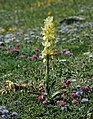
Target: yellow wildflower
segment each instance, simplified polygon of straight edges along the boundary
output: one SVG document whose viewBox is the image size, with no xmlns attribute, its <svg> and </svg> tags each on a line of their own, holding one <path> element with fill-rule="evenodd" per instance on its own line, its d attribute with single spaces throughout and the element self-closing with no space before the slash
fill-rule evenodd
<svg viewBox="0 0 93 119">
<path fill-rule="evenodd" d="M 43 57 L 45 62 L 45 60 L 47 55 L 53 55 L 53 51 L 55 46 L 55 30 L 54 26 L 53 17 L 47 16 L 49 17 L 45 19 L 44 24 L 44 28 L 42 28 L 43 41 L 42 44 L 44 46 L 44 50 L 42 52 L 42 59 Z"/>
<path fill-rule="evenodd" d="M 53 13 L 50 11 L 49 10 L 48 15 L 51 15 Z"/>
<path fill-rule="evenodd" d="M 12 31 L 12 28 L 9 28 L 9 31 Z"/>
<path fill-rule="evenodd" d="M 6 31 L 3 27 L 1 30 L 1 32 L 5 32 Z"/>
</svg>

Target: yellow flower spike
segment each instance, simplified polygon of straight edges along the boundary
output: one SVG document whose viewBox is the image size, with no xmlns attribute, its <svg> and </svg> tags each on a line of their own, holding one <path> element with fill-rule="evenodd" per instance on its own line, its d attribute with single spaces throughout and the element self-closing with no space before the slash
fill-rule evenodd
<svg viewBox="0 0 93 119">
<path fill-rule="evenodd" d="M 41 57 L 43 58 L 43 62 L 46 62 L 46 74 L 45 79 L 46 77 L 45 84 L 45 88 L 48 95 L 50 93 L 49 82 L 50 78 L 49 77 L 49 68 L 50 70 L 49 65 L 50 57 L 53 58 L 53 54 L 55 45 L 55 31 L 56 31 L 54 27 L 54 23 L 53 18 L 52 16 L 48 16 L 44 21 L 44 28 L 42 28 L 42 34 L 43 38 L 41 39 L 43 39 L 42 44 L 44 46 L 44 50 L 42 52 L 42 56 Z"/>
<path fill-rule="evenodd" d="M 42 44 L 44 46 L 44 50 L 42 52 L 42 58 L 44 58 L 48 55 L 51 55 L 49 56 L 53 55 L 53 51 L 55 46 L 55 31 L 56 31 L 54 27 L 54 23 L 52 15 L 51 18 L 49 15 L 48 18 L 45 19 L 44 24 L 44 28 L 42 28 L 43 41 Z M 44 59 L 44 61 L 45 61 L 45 60 Z"/>
</svg>

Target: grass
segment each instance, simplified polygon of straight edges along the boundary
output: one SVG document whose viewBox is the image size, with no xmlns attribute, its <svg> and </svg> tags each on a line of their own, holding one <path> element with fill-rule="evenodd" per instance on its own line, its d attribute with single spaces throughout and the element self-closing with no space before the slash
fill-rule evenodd
<svg viewBox="0 0 93 119">
<path fill-rule="evenodd" d="M 30 0 L 32 1 L 26 0 L 16 0 L 16 3 L 12 0 L 0 0 L 0 38 L 2 34 L 4 36 L 0 40 L 2 42 L 5 44 L 0 46 L 0 90 L 4 89 L 8 90 L 6 85 L 6 81 L 9 80 L 17 84 L 15 91 L 14 89 L 4 94 L 0 94 L 0 104 L 1 106 L 5 105 L 10 112 L 14 111 L 18 113 L 18 117 L 9 117 L 12 119 L 48 119 L 46 118 L 53 119 L 66 119 L 66 114 L 70 114 L 68 119 L 77 118 L 82 118 L 81 116 L 86 114 L 85 111 L 92 107 L 93 109 L 93 104 L 92 97 L 93 93 L 85 93 L 84 98 L 89 98 L 89 102 L 87 106 L 81 104 L 73 106 L 71 103 L 72 99 L 68 98 L 68 95 L 75 86 L 79 84 L 82 86 L 85 85 L 93 86 L 93 80 L 92 82 L 93 76 L 93 35 L 93 21 L 92 23 L 93 15 L 93 5 L 92 0 L 87 0 L 89 1 L 84 0 L 80 1 L 72 0 L 50 0 L 50 2 L 47 0 Z M 44 104 L 40 101 L 36 99 L 41 92 L 38 91 L 38 86 L 44 82 L 45 76 L 45 65 L 42 60 L 39 56 L 43 49 L 42 44 L 41 27 L 43 27 L 44 19 L 49 15 L 53 16 L 55 21 L 55 27 L 57 31 L 56 42 L 56 48 L 58 51 L 57 58 L 50 62 L 50 86 L 53 81 L 57 81 L 51 90 L 51 95 L 57 91 L 61 89 L 64 79 L 67 79 L 73 81 L 69 87 L 66 87 L 66 92 L 64 97 L 59 96 L 57 99 L 52 100 L 51 96 L 46 96 L 50 100 L 50 104 Z M 69 25 L 64 25 L 58 23 L 63 19 L 71 16 L 77 16 L 85 18 L 84 22 L 79 22 L 73 23 Z M 70 108 L 65 110 L 56 102 L 61 99 L 67 102 L 66 108 Z M 62 49 L 66 49 L 71 52 L 71 56 L 60 53 Z M 32 55 L 36 55 L 38 59 L 28 60 Z M 12 48 L 16 48 L 20 51 L 16 52 L 11 52 Z M 22 55 L 26 56 L 23 58 L 18 58 Z M 21 45 L 18 47 L 15 45 L 19 43 Z M 39 48 L 39 51 L 35 51 L 35 48 Z M 11 41 L 6 43 L 9 38 Z M 73 113 L 78 115 L 71 116 Z M 1 29 L 5 29 L 4 33 Z M 16 40 L 11 40 L 13 37 Z M 61 61 L 65 59 L 67 61 Z M 11 28 L 11 30 L 8 29 Z"/>
</svg>

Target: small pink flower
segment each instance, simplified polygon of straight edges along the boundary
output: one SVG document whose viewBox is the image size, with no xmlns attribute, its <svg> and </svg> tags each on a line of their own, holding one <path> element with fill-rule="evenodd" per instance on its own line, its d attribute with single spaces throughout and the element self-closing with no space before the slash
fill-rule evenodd
<svg viewBox="0 0 93 119">
<path fill-rule="evenodd" d="M 65 53 L 67 50 L 66 49 L 62 49 L 61 52 L 61 53 L 65 54 Z"/>
<path fill-rule="evenodd" d="M 90 90 L 89 89 L 89 87 L 87 86 L 83 86 L 82 85 L 81 90 L 86 91 Z"/>
<path fill-rule="evenodd" d="M 39 51 L 40 49 L 39 48 L 35 48 L 35 51 Z"/>
<path fill-rule="evenodd" d="M 40 84 L 38 87 L 39 92 L 40 91 L 44 89 L 44 84 Z"/>
<path fill-rule="evenodd" d="M 20 55 L 19 58 L 25 58 L 25 55 Z"/>
<path fill-rule="evenodd" d="M 63 54 L 69 55 L 69 56 L 73 54 L 68 50 L 64 49 L 62 49 L 61 52 Z"/>
<path fill-rule="evenodd" d="M 71 93 L 70 96 L 71 97 L 77 97 L 79 96 L 75 93 Z"/>
<path fill-rule="evenodd" d="M 61 100 L 56 102 L 58 103 L 57 104 L 61 105 L 62 106 L 63 106 L 67 103 Z"/>
<path fill-rule="evenodd" d="M 18 53 L 20 51 L 16 48 L 12 48 L 11 50 L 10 48 L 10 52 L 14 53 Z"/>
<path fill-rule="evenodd" d="M 55 56 L 56 55 L 58 54 L 58 50 L 55 49 L 54 52 Z"/>
<path fill-rule="evenodd" d="M 69 51 L 66 51 L 65 54 L 67 55 L 71 55 L 73 54 Z"/>
<path fill-rule="evenodd" d="M 72 104 L 78 104 L 79 102 L 77 100 L 73 99 L 72 102 Z"/>
<path fill-rule="evenodd" d="M 64 83 L 69 84 L 72 82 L 69 80 L 64 80 Z"/>
<path fill-rule="evenodd" d="M 22 45 L 19 43 L 18 43 L 16 44 L 16 48 L 18 48 Z"/>
<path fill-rule="evenodd" d="M 38 95 L 37 100 L 44 101 L 45 99 L 43 95 L 40 96 L 39 97 Z"/>
<path fill-rule="evenodd" d="M 49 103 L 50 102 L 47 98 L 43 101 L 44 105 L 45 103 Z"/>
<path fill-rule="evenodd" d="M 48 94 L 46 92 L 42 92 L 43 97 L 44 96 Z"/>
<path fill-rule="evenodd" d="M 30 56 L 26 59 L 30 60 L 34 59 Z"/>
<path fill-rule="evenodd" d="M 32 55 L 32 59 L 37 59 L 37 56 L 36 55 Z"/>
<path fill-rule="evenodd" d="M 40 57 L 43 55 L 40 53 L 39 56 Z"/>
<path fill-rule="evenodd" d="M 36 59 L 37 59 L 37 56 L 35 55 L 30 56 L 28 58 L 29 60 Z"/>
</svg>

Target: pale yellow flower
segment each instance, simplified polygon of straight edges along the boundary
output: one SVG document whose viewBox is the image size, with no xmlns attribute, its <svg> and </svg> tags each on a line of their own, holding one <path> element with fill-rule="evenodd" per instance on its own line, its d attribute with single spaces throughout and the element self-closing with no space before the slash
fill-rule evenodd
<svg viewBox="0 0 93 119">
<path fill-rule="evenodd" d="M 49 10 L 48 15 L 51 15 L 53 13 L 50 11 Z"/>
<path fill-rule="evenodd" d="M 12 31 L 12 28 L 9 28 L 9 31 Z"/>
<path fill-rule="evenodd" d="M 1 32 L 5 33 L 3 32 L 5 32 L 7 31 L 3 28 L 2 27 Z"/>
<path fill-rule="evenodd" d="M 53 55 L 53 51 L 55 46 L 55 31 L 56 31 L 54 27 L 53 17 L 50 17 L 49 15 L 49 17 L 45 19 L 44 24 L 44 28 L 42 28 L 43 41 L 42 44 L 44 46 L 44 50 L 42 52 L 42 58 L 46 58 L 46 55 Z M 45 61 L 45 60 L 44 59 L 44 61 Z"/>
</svg>

